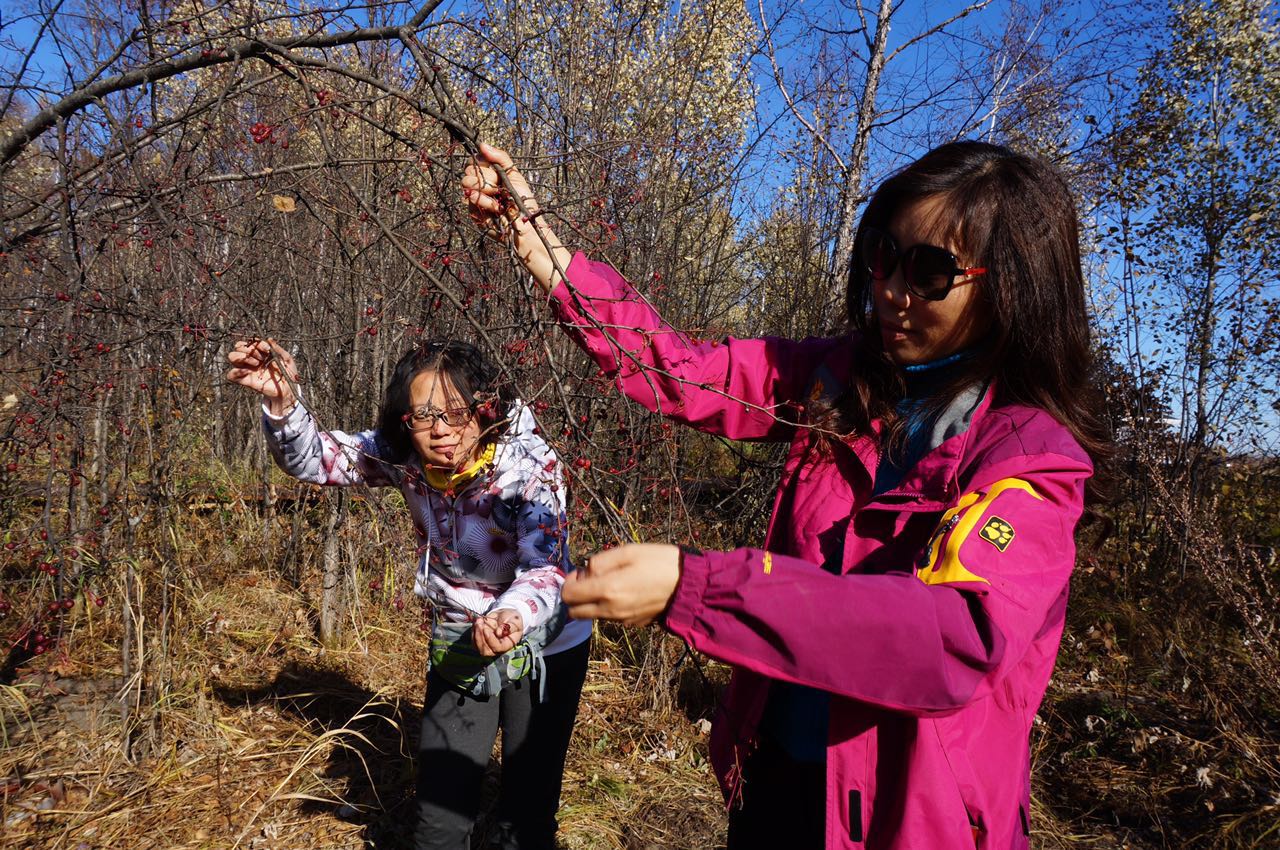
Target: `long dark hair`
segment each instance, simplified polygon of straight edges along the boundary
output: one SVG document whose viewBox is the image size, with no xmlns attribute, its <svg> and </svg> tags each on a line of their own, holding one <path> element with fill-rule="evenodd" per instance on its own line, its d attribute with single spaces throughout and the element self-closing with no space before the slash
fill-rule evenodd
<svg viewBox="0 0 1280 850">
<path fill-rule="evenodd" d="M 966 257 L 987 269 L 975 307 L 989 311 L 990 326 L 974 350 L 962 379 L 941 390 L 944 397 L 930 400 L 930 407 L 942 408 L 965 385 L 994 378 L 998 403 L 1022 403 L 1043 409 L 1064 425 L 1097 463 L 1110 455 L 1110 443 L 1100 417 L 1096 391 L 1092 382 L 1090 327 L 1079 246 L 1078 215 L 1072 194 L 1060 173 L 1044 160 L 989 143 L 962 140 L 940 146 L 891 176 L 875 191 L 859 223 L 846 294 L 849 323 L 861 339 L 869 367 L 838 403 L 842 421 L 851 431 L 866 433 L 873 418 L 895 423 L 894 407 L 902 392 L 900 373 L 885 354 L 873 310 L 874 289 L 869 274 L 858 259 L 867 228 L 887 229 L 895 214 L 928 197 L 941 200 L 937 235 L 960 248 Z"/>
<path fill-rule="evenodd" d="M 379 432 L 391 451 L 389 459 L 399 464 L 412 457 L 415 451 L 408 428 L 402 417 L 409 411 L 411 383 L 416 376 L 429 370 L 444 373 L 458 396 L 458 401 L 472 410 L 481 427 L 481 445 L 496 442 L 503 432 L 514 396 L 510 385 L 504 380 L 498 367 L 475 346 L 465 342 L 445 339 L 432 339 L 421 342 L 400 357 L 387 384 L 379 416 Z"/>
</svg>

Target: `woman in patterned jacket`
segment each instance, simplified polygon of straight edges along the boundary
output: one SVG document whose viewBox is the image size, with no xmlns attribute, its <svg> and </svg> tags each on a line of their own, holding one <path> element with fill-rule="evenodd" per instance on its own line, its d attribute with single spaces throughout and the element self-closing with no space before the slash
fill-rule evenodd
<svg viewBox="0 0 1280 850">
<path fill-rule="evenodd" d="M 563 765 L 587 665 L 590 621 L 575 621 L 566 626 L 559 593 L 569 570 L 564 484 L 559 459 L 538 434 L 532 412 L 498 381 L 498 370 L 471 344 L 448 340 L 422 343 L 401 356 L 388 383 L 377 428 L 353 434 L 322 429 L 294 392 L 298 376 L 293 358 L 272 340 L 239 340 L 230 354 L 227 379 L 262 394 L 267 443 L 280 468 L 298 479 L 324 485 L 394 486 L 400 488 L 413 521 L 419 557 L 414 590 L 433 607 L 432 648 L 418 757 L 416 848 L 467 849 L 479 808 L 481 783 L 499 726 L 503 729 L 502 779 L 497 811 L 497 847 L 553 849 Z"/>
</svg>

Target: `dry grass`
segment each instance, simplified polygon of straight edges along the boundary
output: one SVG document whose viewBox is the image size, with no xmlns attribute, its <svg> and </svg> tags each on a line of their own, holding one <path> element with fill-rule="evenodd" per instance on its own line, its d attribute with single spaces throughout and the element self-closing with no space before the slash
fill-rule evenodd
<svg viewBox="0 0 1280 850">
<path fill-rule="evenodd" d="M 364 602 L 340 646 L 324 649 L 312 638 L 306 595 L 266 572 L 230 572 L 194 585 L 171 637 L 170 681 L 163 697 L 148 690 L 127 731 L 119 706 L 123 687 L 116 648 L 120 630 L 91 609 L 77 608 L 65 625 L 79 634 L 70 657 L 55 652 L 36 660 L 16 685 L 0 690 L 0 715 L 8 742 L 0 761 L 7 788 L 0 803 L 4 825 L 0 848 L 409 847 L 409 800 L 427 646 L 416 608 Z M 668 706 L 655 708 L 653 670 L 643 680 L 617 660 L 629 650 L 606 634 L 598 637 L 565 778 L 561 839 L 567 848 L 713 847 L 723 830 L 723 813 L 705 756 L 705 727 Z M 661 638 L 644 649 L 668 668 L 681 647 Z M 89 640 L 88 616 L 98 617 Z"/>
<path fill-rule="evenodd" d="M 1185 600 L 1186 605 L 1125 605 L 1104 574 L 1081 570 L 1058 665 L 1037 729 L 1035 763 L 1043 847 L 1162 848 L 1196 847 L 1250 850 L 1280 846 L 1280 718 L 1268 707 L 1272 689 L 1249 685 L 1250 660 L 1234 646 L 1240 630 L 1215 618 L 1209 595 Z"/>
<path fill-rule="evenodd" d="M 117 607 L 78 606 L 65 617 L 60 648 L 34 660 L 14 685 L 0 689 L 0 819 L 2 848 L 408 848 L 412 759 L 421 703 L 426 645 L 416 605 L 397 608 L 392 587 L 408 578 L 387 573 L 385 550 L 373 558 L 354 546 L 361 568 L 348 577 L 351 607 L 339 644 L 324 648 L 315 640 L 314 577 L 297 586 L 285 580 L 287 517 L 265 534 L 259 516 L 219 512 L 182 517 L 182 532 L 169 535 L 169 622 L 161 630 L 156 607 L 159 560 L 136 563 L 145 587 L 145 675 L 126 680 L 120 665 L 121 625 Z M 1115 602 L 1105 574 L 1081 570 L 1061 662 L 1035 733 L 1034 845 L 1047 850 L 1187 847 L 1280 848 L 1280 759 L 1275 718 L 1232 686 L 1231 675 L 1249 666 L 1226 645 L 1206 654 L 1206 643 L 1223 639 L 1197 619 L 1176 628 L 1155 613 Z M 677 662 L 683 647 L 658 633 L 599 630 L 565 778 L 560 838 L 565 848 L 714 848 L 724 839 L 724 813 L 707 760 L 706 722 L 727 670 L 704 660 Z M 315 577 L 318 525 L 308 526 L 295 563 L 301 576 Z M 381 530 L 382 550 L 394 547 L 395 528 Z M 375 590 L 370 577 L 390 579 Z M 116 600 L 124 589 L 103 587 Z"/>
</svg>

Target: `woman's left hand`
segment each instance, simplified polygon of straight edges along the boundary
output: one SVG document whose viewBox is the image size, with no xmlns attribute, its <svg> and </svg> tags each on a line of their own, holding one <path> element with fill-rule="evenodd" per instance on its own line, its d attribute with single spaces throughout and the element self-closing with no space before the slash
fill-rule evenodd
<svg viewBox="0 0 1280 850">
<path fill-rule="evenodd" d="M 680 549 L 672 544 L 627 544 L 614 549 L 602 551 L 590 557 L 586 569 L 569 573 L 562 591 L 563 599 L 569 607 L 570 616 L 579 619 L 597 618 L 620 621 L 626 625 L 645 625 L 664 612 L 672 600 L 680 578 Z"/>
<path fill-rule="evenodd" d="M 499 609 L 475 620 L 473 630 L 473 642 L 480 653 L 487 656 L 498 656 L 514 648 L 523 637 L 523 617 L 518 611 L 511 609 Z"/>
</svg>

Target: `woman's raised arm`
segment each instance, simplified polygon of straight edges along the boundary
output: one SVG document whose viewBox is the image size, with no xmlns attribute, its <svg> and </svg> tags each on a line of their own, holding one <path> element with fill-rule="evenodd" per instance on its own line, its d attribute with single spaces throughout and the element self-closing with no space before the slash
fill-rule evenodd
<svg viewBox="0 0 1280 850">
<path fill-rule="evenodd" d="M 613 267 L 567 250 L 549 227 L 527 183 L 504 151 L 482 144 L 481 155 L 467 168 L 462 184 L 473 222 L 492 238 L 511 243 L 525 268 L 545 290 L 562 326 L 629 398 L 656 412 L 704 431 L 735 439 L 787 439 L 798 421 L 798 408 L 809 389 L 815 370 L 839 340 L 793 341 L 781 338 L 697 340 L 671 327 Z M 504 185 L 498 172 L 504 173 L 520 205 Z"/>
<path fill-rule="evenodd" d="M 237 341 L 227 356 L 230 367 L 225 376 L 227 381 L 251 389 L 263 397 L 263 425 L 270 453 L 284 472 L 300 480 L 328 486 L 346 486 L 362 482 L 371 486 L 388 486 L 397 482 L 384 458 L 384 447 L 374 430 L 354 434 L 321 430 L 295 392 L 299 382 L 299 374 L 293 357 L 272 339 L 244 339 Z"/>
</svg>

